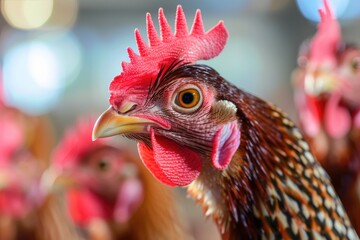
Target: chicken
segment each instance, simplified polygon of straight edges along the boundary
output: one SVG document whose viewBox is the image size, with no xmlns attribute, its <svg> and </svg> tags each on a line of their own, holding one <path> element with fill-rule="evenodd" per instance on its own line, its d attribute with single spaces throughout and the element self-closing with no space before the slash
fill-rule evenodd
<svg viewBox="0 0 360 240">
<path fill-rule="evenodd" d="M 176 209 L 173 204 L 174 200 L 170 191 L 152 177 L 130 150 L 125 145 L 121 147 L 115 147 L 113 142 L 108 139 L 92 142 L 91 138 L 92 130 L 95 121 L 90 119 L 80 121 L 71 129 L 66 134 L 54 152 L 53 162 L 52 166 L 61 176 L 59 181 L 67 182 L 71 181 L 74 187 L 66 191 L 66 199 L 70 215 L 77 226 L 84 232 L 88 239 L 164 239 L 185 239 L 185 234 L 182 230 L 180 220 L 176 218 Z"/>
<path fill-rule="evenodd" d="M 44 191 L 41 184 L 42 174 L 46 166 L 52 140 L 51 127 L 49 121 L 44 117 L 35 117 L 27 115 L 17 109 L 8 106 L 1 101 L 0 112 L 0 177 L 0 239 L 4 240 L 27 239 L 45 240 L 60 239 L 75 239 L 73 238 L 65 238 L 70 236 L 66 224 L 57 221 L 63 216 L 53 207 L 57 206 L 53 201 L 49 199 L 48 192 Z M 56 232 L 55 236 L 50 234 L 50 232 Z M 58 238 L 62 236 L 67 236 L 63 238 Z"/>
<path fill-rule="evenodd" d="M 344 43 L 341 38 L 340 26 L 332 14 L 329 4 L 324 0 L 324 8 L 321 12 L 321 21 L 316 35 L 302 47 L 299 56 L 299 66 L 295 71 L 293 76 L 295 92 L 295 101 L 297 106 L 300 125 L 313 151 L 315 156 L 329 174 L 336 191 L 339 195 L 354 227 L 360 234 L 360 99 L 358 93 L 360 89 L 360 50 L 353 45 Z"/>
<path fill-rule="evenodd" d="M 32 214 L 32 208 L 36 207 L 39 200 L 36 198 L 37 192 L 36 185 L 40 178 L 40 172 L 41 166 L 29 148 L 26 130 L 25 117 L 17 110 L 2 106 L 0 110 L 0 125 L 1 131 L 0 140 L 1 144 L 0 151 L 0 174 L 1 178 L 0 201 L 0 216 L 1 222 L 0 231 L 5 239 L 14 239 L 24 234 L 28 234 L 33 231 L 33 227 L 27 227 L 26 219 Z"/>
<path fill-rule="evenodd" d="M 67 224 L 68 220 L 62 213 L 59 203 L 52 195 L 52 193 L 43 187 L 43 172 L 48 164 L 49 155 L 53 145 L 53 135 L 51 123 L 47 117 L 43 116 L 31 116 L 26 114 L 15 108 L 11 107 L 4 101 L 2 85 L 0 81 L 0 164 L 0 240 L 28 239 L 35 240 L 43 240 L 76 239 L 76 235 L 71 225 Z"/>
<path fill-rule="evenodd" d="M 320 237 L 331 238 L 358 239 L 356 234 L 324 170 L 315 160 L 306 141 L 291 120 L 277 107 L 239 89 L 221 77 L 219 73 L 209 66 L 195 63 L 199 60 L 206 60 L 217 56 L 225 46 L 228 35 L 225 25 L 222 21 L 205 33 L 200 11 L 196 12 L 192 30 L 188 32 L 185 16 L 180 5 L 177 9 L 175 24 L 175 34 L 173 34 L 161 8 L 159 12 L 160 38 L 157 34 L 151 16 L 147 14 L 147 29 L 149 45 L 143 40 L 138 30 L 135 30 L 135 38 L 138 46 L 139 54 L 128 48 L 130 63 L 122 62 L 123 72 L 110 83 L 110 108 L 101 115 L 94 126 L 93 139 L 112 136 L 119 134 L 138 141 L 138 150 L 143 163 L 158 180 L 169 186 L 186 186 L 189 194 L 202 206 L 205 216 L 211 216 L 216 223 L 223 239 L 316 239 Z"/>
</svg>

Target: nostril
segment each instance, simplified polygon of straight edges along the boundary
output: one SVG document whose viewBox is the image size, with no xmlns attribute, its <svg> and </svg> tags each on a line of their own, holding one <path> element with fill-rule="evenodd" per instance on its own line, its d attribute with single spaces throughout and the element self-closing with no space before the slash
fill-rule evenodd
<svg viewBox="0 0 360 240">
<path fill-rule="evenodd" d="M 130 102 L 128 102 L 124 104 L 123 105 L 118 111 L 119 113 L 124 114 L 128 113 L 136 109 L 138 105 L 134 103 Z"/>
</svg>

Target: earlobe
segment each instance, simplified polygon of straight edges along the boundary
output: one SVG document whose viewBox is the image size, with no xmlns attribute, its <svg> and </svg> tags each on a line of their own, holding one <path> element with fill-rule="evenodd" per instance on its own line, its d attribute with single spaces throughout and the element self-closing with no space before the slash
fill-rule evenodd
<svg viewBox="0 0 360 240">
<path fill-rule="evenodd" d="M 236 120 L 222 126 L 216 133 L 214 137 L 213 143 L 212 160 L 213 166 L 218 169 L 224 169 L 227 167 L 238 148 L 240 144 L 240 140 L 241 134 Z"/>
</svg>

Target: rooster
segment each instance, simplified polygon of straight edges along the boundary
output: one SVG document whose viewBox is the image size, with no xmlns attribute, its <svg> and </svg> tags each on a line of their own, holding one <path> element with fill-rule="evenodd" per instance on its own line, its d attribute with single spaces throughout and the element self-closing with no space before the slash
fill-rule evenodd
<svg viewBox="0 0 360 240">
<path fill-rule="evenodd" d="M 187 186 L 188 192 L 202 207 L 205 215 L 213 218 L 223 239 L 317 239 L 321 237 L 329 239 L 358 239 L 356 234 L 324 170 L 315 160 L 306 141 L 291 120 L 277 107 L 235 87 L 209 66 L 195 63 L 196 61 L 210 59 L 218 55 L 226 44 L 228 33 L 222 21 L 205 33 L 200 11 L 196 11 L 195 20 L 189 33 L 183 9 L 178 5 L 176 16 L 174 35 L 161 8 L 159 12 L 160 38 L 158 35 L 150 15 L 146 15 L 149 44 L 148 46 L 136 28 L 135 33 L 139 54 L 128 48 L 130 63 L 122 62 L 123 72 L 110 83 L 110 108 L 101 115 L 94 126 L 93 139 L 120 134 L 138 141 L 138 150 L 143 163 L 158 180 L 169 186 Z"/>
<path fill-rule="evenodd" d="M 324 9 L 320 11 L 321 19 L 317 32 L 313 39 L 304 44 L 300 51 L 298 62 L 299 66 L 295 71 L 293 76 L 295 91 L 295 100 L 298 110 L 300 125 L 316 157 L 329 174 L 336 191 L 339 195 L 348 213 L 354 227 L 360 234 L 360 105 L 359 91 L 360 87 L 360 50 L 353 45 L 344 43 L 341 38 L 340 26 L 332 14 L 329 4 L 324 0 Z"/>
<path fill-rule="evenodd" d="M 66 192 L 66 200 L 69 212 L 74 222 L 85 234 L 90 239 L 184 239 L 180 221 L 176 219 L 175 208 L 172 204 L 173 200 L 169 190 L 156 181 L 152 177 L 130 150 L 123 147 L 115 147 L 112 141 L 105 139 L 95 142 L 91 141 L 92 128 L 95 121 L 89 119 L 80 121 L 67 133 L 54 152 L 52 168 L 61 175 L 58 181 L 71 182 L 74 187 Z"/>
</svg>

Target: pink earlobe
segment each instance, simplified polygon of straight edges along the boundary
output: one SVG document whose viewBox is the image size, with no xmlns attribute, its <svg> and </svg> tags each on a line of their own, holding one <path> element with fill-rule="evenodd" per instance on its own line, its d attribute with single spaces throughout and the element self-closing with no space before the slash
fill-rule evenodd
<svg viewBox="0 0 360 240">
<path fill-rule="evenodd" d="M 241 134 L 236 120 L 221 127 L 216 133 L 214 139 L 212 157 L 211 155 L 213 166 L 218 169 L 224 169 L 227 167 L 238 148 L 240 144 L 240 138 Z"/>
<path fill-rule="evenodd" d="M 123 182 L 120 187 L 116 204 L 114 212 L 114 219 L 119 223 L 125 223 L 131 218 L 133 214 L 138 208 L 142 202 L 143 198 L 143 185 L 139 179 L 135 178 L 136 179 L 128 179 Z"/>
</svg>

